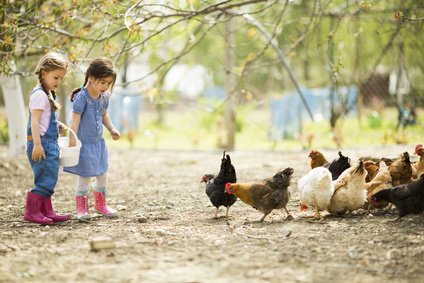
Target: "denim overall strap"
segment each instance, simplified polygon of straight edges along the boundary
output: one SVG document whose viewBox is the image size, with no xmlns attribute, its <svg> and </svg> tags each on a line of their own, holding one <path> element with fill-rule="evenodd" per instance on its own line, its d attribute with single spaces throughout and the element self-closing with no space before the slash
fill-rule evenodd
<svg viewBox="0 0 424 283">
<path fill-rule="evenodd" d="M 46 140 L 57 141 L 59 132 L 58 131 L 58 127 L 57 114 L 54 110 L 52 106 L 51 109 L 51 114 L 49 126 L 47 130 L 43 136 L 41 136 L 41 140 Z M 27 135 L 30 136 L 32 135 L 31 126 L 31 112 L 29 109 L 29 118 L 27 128 Z M 43 88 L 40 87 L 33 90 L 31 94 L 38 90 Z"/>
<path fill-rule="evenodd" d="M 35 162 L 32 158 L 32 153 L 34 146 L 33 140 L 27 140 L 27 156 L 34 174 L 34 183 L 35 187 L 30 191 L 45 197 L 50 197 L 54 192 L 58 177 L 59 167 L 59 147 L 57 142 L 58 138 L 58 122 L 53 108 L 51 105 L 51 113 L 50 122 L 47 131 L 41 138 L 41 144 L 44 150 L 45 157 L 38 162 Z M 31 136 L 31 114 L 30 112 L 27 134 Z"/>
<path fill-rule="evenodd" d="M 27 125 L 27 136 L 31 136 L 32 135 L 31 126 L 31 111 L 32 110 L 28 109 L 29 113 L 29 117 Z M 31 93 L 32 94 L 36 91 L 41 89 L 42 91 L 42 88 L 40 87 L 36 87 L 38 88 L 33 89 Z"/>
</svg>

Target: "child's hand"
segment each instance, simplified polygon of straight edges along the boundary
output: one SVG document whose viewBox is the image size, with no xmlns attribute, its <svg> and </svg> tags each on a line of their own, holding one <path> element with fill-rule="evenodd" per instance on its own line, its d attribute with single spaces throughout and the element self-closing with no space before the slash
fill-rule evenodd
<svg viewBox="0 0 424 283">
<path fill-rule="evenodd" d="M 34 144 L 34 147 L 32 153 L 32 159 L 36 162 L 38 162 L 42 160 L 43 157 L 45 160 L 45 153 L 42 145 L 40 144 Z"/>
<path fill-rule="evenodd" d="M 59 134 L 62 135 L 66 135 L 67 127 L 65 124 L 60 122 L 59 125 Z"/>
<path fill-rule="evenodd" d="M 67 146 L 71 147 L 75 147 L 76 145 L 76 139 L 72 137 L 69 139 L 69 145 Z"/>
<path fill-rule="evenodd" d="M 70 133 L 69 140 L 69 145 L 67 146 L 71 147 L 75 147 L 77 143 L 77 141 L 75 137 L 75 135 Z"/>
<path fill-rule="evenodd" d="M 114 128 L 110 131 L 110 135 L 111 134 L 113 140 L 118 140 L 120 137 L 120 132 Z"/>
</svg>

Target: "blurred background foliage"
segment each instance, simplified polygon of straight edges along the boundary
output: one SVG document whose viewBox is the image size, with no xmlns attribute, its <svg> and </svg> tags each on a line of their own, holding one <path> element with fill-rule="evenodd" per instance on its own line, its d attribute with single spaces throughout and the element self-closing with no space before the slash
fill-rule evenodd
<svg viewBox="0 0 424 283">
<path fill-rule="evenodd" d="M 267 0 L 231 1 L 149 1 L 83 0 L 64 1 L 42 0 L 38 1 L 2 1 L 0 27 L 0 72 L 3 76 L 20 75 L 25 102 L 36 81 L 33 71 L 39 58 L 48 51 L 57 51 L 66 54 L 72 64 L 64 84 L 59 91 L 61 104 L 65 105 L 61 114 L 64 121 L 70 110 L 67 96 L 71 90 L 81 84 L 87 63 L 98 55 L 112 58 L 119 70 L 119 76 L 116 95 L 128 93 L 144 98 L 131 129 L 124 124 L 121 128 L 128 140 L 116 146 L 149 148 L 243 148 L 248 149 L 334 147 L 398 143 L 415 143 L 423 140 L 421 112 L 424 86 L 423 34 L 424 1 L 416 0 L 373 1 L 339 0 L 295 0 L 273 1 Z M 288 134 L 272 121 L 270 106 L 273 100 L 289 95 L 299 97 L 289 73 L 273 46 L 278 46 L 298 84 L 307 89 L 327 88 L 325 115 L 320 119 L 311 119 L 308 114 L 303 115 L 295 129 Z M 354 110 L 350 109 L 340 96 L 339 87 L 354 85 L 356 90 Z M 0 143 L 7 143 L 7 123 L 4 115 L 0 117 Z M 400 123 L 403 111 L 414 111 L 414 123 Z M 268 33 L 269 39 L 262 30 L 245 19 L 247 15 L 254 18 Z M 223 89 L 222 95 L 210 95 L 212 89 Z M 228 87 L 228 76 L 235 77 L 235 85 Z M 228 143 L 228 134 L 236 136 L 235 144 Z M 233 56 L 234 64 L 228 68 L 228 56 Z M 234 43 L 229 43 L 229 32 L 235 35 Z M 273 132 L 278 130 L 284 132 L 276 137 Z M 232 100 L 236 106 L 232 109 L 228 106 Z M 0 105 L 4 108 L 3 100 L 0 94 Z"/>
</svg>

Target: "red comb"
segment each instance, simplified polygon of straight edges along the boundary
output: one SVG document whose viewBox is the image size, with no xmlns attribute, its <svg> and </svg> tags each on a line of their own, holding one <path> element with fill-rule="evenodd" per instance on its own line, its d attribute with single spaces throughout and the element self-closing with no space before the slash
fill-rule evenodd
<svg viewBox="0 0 424 283">
<path fill-rule="evenodd" d="M 417 144 L 415 148 L 415 153 L 418 153 L 418 150 L 422 148 L 424 146 L 421 144 Z"/>
<path fill-rule="evenodd" d="M 232 185 L 229 181 L 227 184 L 226 182 L 225 188 L 227 189 Z"/>
</svg>

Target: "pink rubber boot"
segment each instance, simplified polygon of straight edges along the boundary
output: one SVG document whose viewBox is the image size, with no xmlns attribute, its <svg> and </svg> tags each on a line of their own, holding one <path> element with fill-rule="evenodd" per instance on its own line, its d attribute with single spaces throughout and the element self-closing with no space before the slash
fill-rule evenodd
<svg viewBox="0 0 424 283">
<path fill-rule="evenodd" d="M 85 220 L 90 218 L 89 211 L 88 200 L 88 196 L 76 196 L 76 202 L 77 218 L 81 220 Z"/>
<path fill-rule="evenodd" d="M 71 215 L 69 214 L 58 215 L 54 210 L 52 205 L 51 198 L 52 197 L 48 198 L 46 197 L 42 207 L 45 216 L 52 219 L 55 222 L 62 222 L 67 221 L 71 219 Z"/>
<path fill-rule="evenodd" d="M 47 225 L 52 224 L 54 224 L 54 221 L 52 219 L 45 216 L 42 211 L 42 207 L 46 197 L 30 192 L 28 192 L 27 195 L 26 206 L 24 216 L 24 220 L 35 223 Z"/>
<path fill-rule="evenodd" d="M 106 201 L 106 192 L 104 191 L 99 192 L 95 190 L 93 190 L 93 193 L 95 201 L 95 211 L 107 217 L 117 217 L 118 215 L 117 211 L 107 206 Z"/>
</svg>

